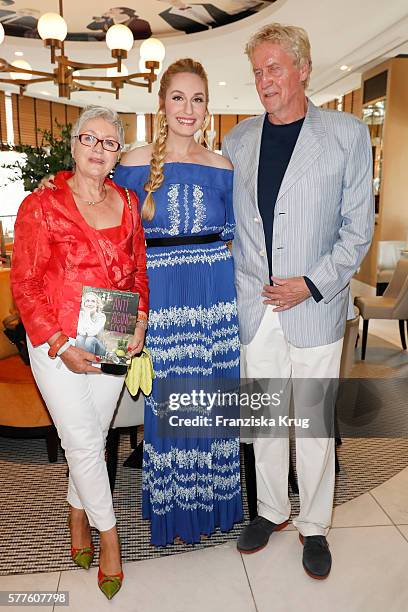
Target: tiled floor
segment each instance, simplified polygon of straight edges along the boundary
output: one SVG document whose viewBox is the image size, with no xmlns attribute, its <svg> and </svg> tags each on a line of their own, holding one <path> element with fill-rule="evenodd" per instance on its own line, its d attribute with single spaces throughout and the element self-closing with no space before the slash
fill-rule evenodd
<svg viewBox="0 0 408 612">
<path fill-rule="evenodd" d="M 70 599 L 68 610 L 78 612 L 86 610 L 100 611 L 112 609 L 128 612 L 234 612 L 382 612 L 408 612 L 408 584 L 406 579 L 408 564 L 408 467 L 389 481 L 364 495 L 336 508 L 332 528 L 328 537 L 333 557 L 333 570 L 326 581 L 315 581 L 304 573 L 301 562 L 302 549 L 296 530 L 288 529 L 272 535 L 268 547 L 254 555 L 239 555 L 233 542 L 212 548 L 153 560 L 125 564 L 125 581 L 121 592 L 109 603 L 98 590 L 96 584 L 97 569 L 65 571 L 58 573 L 0 577 L 0 590 L 49 590 L 68 591 Z"/>
<path fill-rule="evenodd" d="M 333 570 L 326 581 L 314 581 L 304 573 L 301 562 L 302 549 L 295 529 L 289 528 L 272 536 L 267 547 L 256 554 L 241 556 L 233 543 L 164 558 L 125 564 L 125 584 L 120 593 L 109 603 L 98 590 L 96 584 L 97 569 L 67 571 L 42 574 L 0 577 L 0 590 L 48 590 L 69 591 L 70 602 L 68 610 L 78 612 L 89 610 L 96 612 L 111 609 L 134 612 L 251 612 L 408 612 L 408 467 L 388 481 L 371 491 L 335 509 L 332 528 L 328 537 L 333 557 Z M 398 325 L 394 322 L 374 322 L 370 323 L 370 332 L 400 347 Z M 365 288 L 356 286 L 353 293 L 361 295 Z"/>
</svg>

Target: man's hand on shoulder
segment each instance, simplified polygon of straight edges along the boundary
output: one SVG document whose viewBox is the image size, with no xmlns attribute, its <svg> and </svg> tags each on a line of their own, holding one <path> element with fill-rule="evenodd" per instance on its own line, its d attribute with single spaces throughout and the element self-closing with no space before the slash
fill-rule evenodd
<svg viewBox="0 0 408 612">
<path fill-rule="evenodd" d="M 266 298 L 263 303 L 276 306 L 273 312 L 281 312 L 290 309 L 311 297 L 311 293 L 303 277 L 294 277 L 283 279 L 272 276 L 273 285 L 265 285 L 261 295 Z"/>
</svg>

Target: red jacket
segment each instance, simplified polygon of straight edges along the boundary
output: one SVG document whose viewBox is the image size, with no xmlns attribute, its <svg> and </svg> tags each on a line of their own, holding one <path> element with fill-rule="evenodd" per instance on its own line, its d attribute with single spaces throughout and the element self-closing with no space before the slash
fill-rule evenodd
<svg viewBox="0 0 408 612">
<path fill-rule="evenodd" d="M 12 292 L 28 335 L 34 346 L 42 344 L 57 331 L 61 330 L 70 337 L 76 337 L 76 332 L 83 285 L 139 292 L 139 310 L 148 313 L 148 280 L 146 272 L 145 238 L 138 209 L 138 198 L 133 192 L 129 192 L 132 206 L 132 214 L 129 209 L 124 189 L 107 179 L 106 184 L 116 189 L 123 200 L 125 208 L 123 220 L 127 230 L 125 239 L 118 244 L 114 244 L 100 232 L 88 225 L 78 210 L 66 181 L 71 176 L 72 172 L 62 172 L 57 174 L 54 181 L 58 189 L 54 191 L 47 189 L 31 194 L 25 198 L 19 209 L 15 226 L 15 237 L 12 262 L 11 279 Z"/>
</svg>

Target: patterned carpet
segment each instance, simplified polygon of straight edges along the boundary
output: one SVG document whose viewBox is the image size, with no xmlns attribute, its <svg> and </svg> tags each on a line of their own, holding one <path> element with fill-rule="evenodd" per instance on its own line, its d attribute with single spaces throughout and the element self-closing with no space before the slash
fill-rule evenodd
<svg viewBox="0 0 408 612">
<path fill-rule="evenodd" d="M 2 552 L 0 556 L 0 575 L 74 569 L 69 553 L 68 527 L 66 523 L 67 507 L 65 499 L 67 479 L 67 467 L 61 452 L 57 463 L 49 465 L 44 440 L 20 440 L 0 438 L 0 539 Z M 335 504 L 341 504 L 383 483 L 408 465 L 408 437 L 392 438 L 345 438 L 338 452 L 341 469 L 336 481 Z M 122 435 L 120 444 L 118 472 L 114 498 L 124 561 L 132 561 L 179 553 L 191 550 L 191 546 L 175 545 L 162 549 L 156 549 L 149 544 L 149 525 L 141 519 L 141 470 L 122 467 L 123 462 L 131 451 L 128 436 Z M 353 371 L 353 376 L 394 377 L 407 378 L 408 368 L 408 356 L 396 347 L 370 337 L 366 364 L 357 363 Z M 403 410 L 406 405 L 406 396 L 400 396 L 397 406 L 384 397 L 382 403 L 382 417 L 392 418 L 397 408 Z M 236 539 L 241 527 L 237 527 L 228 534 L 217 534 L 200 544 L 196 548 L 216 545 L 231 539 Z M 293 514 L 297 513 L 299 505 L 298 497 L 291 494 Z M 93 539 L 97 545 L 97 533 Z"/>
</svg>

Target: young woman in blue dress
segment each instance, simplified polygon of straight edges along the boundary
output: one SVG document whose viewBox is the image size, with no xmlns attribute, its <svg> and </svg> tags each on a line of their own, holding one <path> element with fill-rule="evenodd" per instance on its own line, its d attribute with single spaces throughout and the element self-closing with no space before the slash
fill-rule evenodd
<svg viewBox="0 0 408 612">
<path fill-rule="evenodd" d="M 209 536 L 218 528 L 226 532 L 242 519 L 239 456 L 239 439 L 230 435 L 221 438 L 210 435 L 193 436 L 185 429 L 174 435 L 159 432 L 161 408 L 171 392 L 179 392 L 181 388 L 198 389 L 218 380 L 239 381 L 239 345 L 236 302 L 232 259 L 226 242 L 233 238 L 234 224 L 232 205 L 233 168 L 227 159 L 207 149 L 194 139 L 199 129 L 203 134 L 209 122 L 207 76 L 201 64 L 190 59 L 181 59 L 170 65 L 161 78 L 159 93 L 159 106 L 153 143 L 124 154 L 114 176 L 115 182 L 136 192 L 143 204 L 141 211 L 147 246 L 147 266 L 150 290 L 150 310 L 146 344 L 151 352 L 156 376 L 152 393 L 146 400 L 145 409 L 143 471 L 143 517 L 151 521 L 151 543 L 162 547 L 179 539 L 187 543 L 199 542 L 201 536 Z"/>
</svg>

